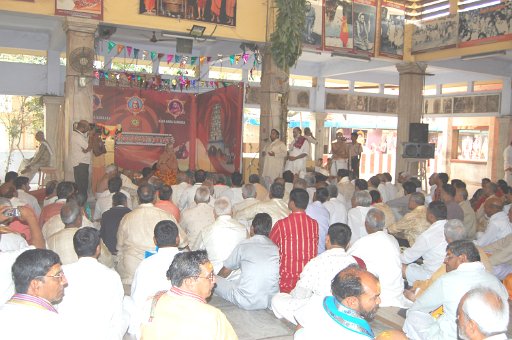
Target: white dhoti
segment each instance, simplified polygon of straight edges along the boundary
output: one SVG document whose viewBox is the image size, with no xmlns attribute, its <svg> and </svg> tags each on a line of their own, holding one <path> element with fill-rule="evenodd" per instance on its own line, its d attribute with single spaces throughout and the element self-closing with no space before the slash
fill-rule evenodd
<svg viewBox="0 0 512 340">
<path fill-rule="evenodd" d="M 307 304 L 310 299 L 308 298 L 303 299 L 299 299 L 292 297 L 292 295 L 285 293 L 278 293 L 272 298 L 271 302 L 271 306 L 272 310 L 277 318 L 284 318 L 293 324 L 297 325 L 294 315 L 296 311 L 302 307 Z"/>
<path fill-rule="evenodd" d="M 406 278 L 408 282 L 411 287 L 413 285 L 415 281 L 422 280 L 420 281 L 429 279 L 432 275 L 433 273 L 425 268 L 424 266 L 414 263 L 410 263 L 412 264 L 407 265 L 406 274 Z"/>
<path fill-rule="evenodd" d="M 412 310 L 407 312 L 407 316 L 404 324 L 403 329 L 409 339 L 422 340 L 430 340 L 437 339 L 442 340 L 440 337 L 439 326 L 435 319 L 429 314 L 419 311 Z"/>
<path fill-rule="evenodd" d="M 337 176 L 337 171 L 341 169 L 348 169 L 348 159 L 338 159 L 336 160 L 332 160 L 331 167 L 331 171 L 330 171 L 332 176 Z"/>
</svg>

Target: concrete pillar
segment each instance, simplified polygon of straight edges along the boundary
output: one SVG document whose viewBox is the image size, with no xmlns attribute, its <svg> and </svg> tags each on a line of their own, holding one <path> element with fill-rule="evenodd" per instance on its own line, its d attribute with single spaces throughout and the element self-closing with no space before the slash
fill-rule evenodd
<svg viewBox="0 0 512 340">
<path fill-rule="evenodd" d="M 60 51 L 48 50 L 47 53 L 47 93 L 56 96 L 62 96 L 61 89 L 61 76 L 60 55 Z"/>
<path fill-rule="evenodd" d="M 64 158 L 65 162 L 64 167 L 66 180 L 73 180 L 73 171 L 72 166 L 69 160 L 70 142 L 70 137 L 73 127 L 73 123 L 83 119 L 92 122 L 93 118 L 92 100 L 93 92 L 92 72 L 85 74 L 81 74 L 72 68 L 70 57 L 71 52 L 78 48 L 89 48 L 94 50 L 94 36 L 98 25 L 98 21 L 94 20 L 70 17 L 66 17 L 63 27 L 66 34 L 66 55 L 67 59 L 65 89 L 65 99 Z M 79 80 L 80 76 L 85 76 L 86 80 L 85 84 L 79 85 Z"/>
<path fill-rule="evenodd" d="M 324 141 L 325 135 L 324 122 L 328 114 L 324 113 L 325 109 L 325 96 L 326 92 L 325 85 L 325 77 L 316 77 L 314 83 L 315 87 L 315 91 L 311 91 L 314 93 L 314 106 L 309 106 L 314 108 L 316 124 L 314 134 L 318 142 L 315 151 L 314 158 L 315 162 L 319 159 L 323 157 L 324 149 Z"/>
<path fill-rule="evenodd" d="M 44 96 L 42 97 L 45 108 L 45 136 L 54 153 L 53 158 L 53 165 L 57 170 L 57 180 L 61 181 L 64 177 L 64 142 L 62 137 L 65 135 L 64 102 L 64 97 L 58 96 Z"/>
<path fill-rule="evenodd" d="M 326 129 L 324 127 L 324 123 L 327 116 L 327 113 L 317 113 L 315 114 L 316 122 L 316 131 L 315 136 L 318 140 L 318 144 L 316 148 L 315 157 L 315 162 L 319 159 L 323 159 L 324 150 L 325 146 L 324 142 Z"/>
<path fill-rule="evenodd" d="M 407 165 L 406 161 L 402 156 L 403 149 L 402 144 L 408 141 L 409 137 L 409 123 L 419 123 L 422 117 L 423 103 L 423 91 L 425 72 L 427 65 L 422 63 L 415 63 L 407 62 L 398 64 L 396 66 L 399 73 L 399 88 L 397 137 L 397 148 L 395 178 L 397 178 L 399 172 L 407 170 Z M 417 163 L 412 163 L 409 170 L 412 175 L 417 174 Z"/>
</svg>

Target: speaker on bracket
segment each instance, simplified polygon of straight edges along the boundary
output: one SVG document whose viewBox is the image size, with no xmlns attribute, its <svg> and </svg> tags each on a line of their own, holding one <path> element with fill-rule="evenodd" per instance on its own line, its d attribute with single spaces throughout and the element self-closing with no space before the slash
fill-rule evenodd
<svg viewBox="0 0 512 340">
<path fill-rule="evenodd" d="M 192 54 L 193 45 L 193 41 L 192 39 L 178 38 L 176 40 L 176 53 L 183 54 Z"/>
<path fill-rule="evenodd" d="M 409 126 L 409 142 L 412 143 L 428 143 L 428 134 L 429 126 L 428 124 L 416 123 L 410 123 Z"/>
<path fill-rule="evenodd" d="M 403 143 L 403 152 L 402 157 L 405 158 L 430 159 L 435 158 L 435 143 Z"/>
</svg>

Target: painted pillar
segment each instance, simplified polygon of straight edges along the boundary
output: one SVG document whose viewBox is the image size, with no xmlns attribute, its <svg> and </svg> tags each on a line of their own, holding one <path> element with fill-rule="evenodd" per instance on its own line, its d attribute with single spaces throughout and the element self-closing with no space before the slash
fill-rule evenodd
<svg viewBox="0 0 512 340">
<path fill-rule="evenodd" d="M 64 104 L 64 97 L 58 96 L 43 96 L 42 98 L 45 108 L 45 137 L 53 151 L 53 165 L 57 170 L 57 180 L 61 181 L 64 177 L 64 148 L 63 137 L 65 133 Z"/>
</svg>

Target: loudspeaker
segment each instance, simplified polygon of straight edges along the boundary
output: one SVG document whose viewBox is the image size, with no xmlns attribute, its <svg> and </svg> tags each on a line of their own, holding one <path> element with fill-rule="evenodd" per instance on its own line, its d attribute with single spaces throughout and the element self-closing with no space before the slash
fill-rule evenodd
<svg viewBox="0 0 512 340">
<path fill-rule="evenodd" d="M 416 123 L 410 123 L 409 126 L 409 142 L 412 143 L 428 143 L 428 132 L 429 126 L 428 124 Z"/>
<path fill-rule="evenodd" d="M 429 159 L 434 158 L 435 154 L 435 143 L 403 143 L 403 151 L 402 158 L 412 158 Z"/>
<path fill-rule="evenodd" d="M 193 40 L 191 39 L 176 38 L 176 53 L 183 54 L 191 54 L 192 52 L 193 44 Z"/>
</svg>

